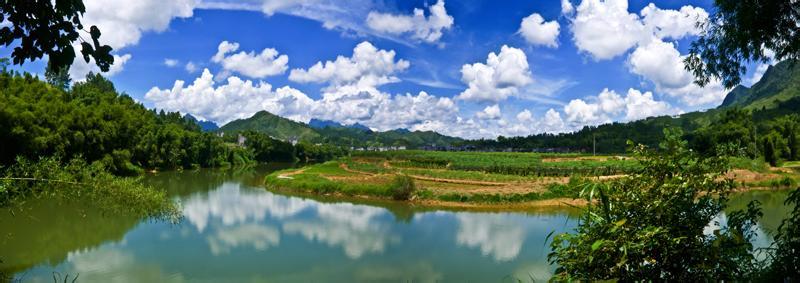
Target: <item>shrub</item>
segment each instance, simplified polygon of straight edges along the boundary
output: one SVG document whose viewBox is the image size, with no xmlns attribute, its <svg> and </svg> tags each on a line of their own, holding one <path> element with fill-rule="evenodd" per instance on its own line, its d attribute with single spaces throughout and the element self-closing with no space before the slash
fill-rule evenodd
<svg viewBox="0 0 800 283">
<path fill-rule="evenodd" d="M 415 184 L 413 178 L 406 175 L 397 175 L 394 179 L 391 185 L 390 190 L 393 199 L 398 200 L 410 200 L 410 199 L 416 190 Z"/>
<path fill-rule="evenodd" d="M 753 228 L 760 213 L 755 203 L 751 203 L 746 210 L 729 213 L 727 226 L 717 228 L 711 233 L 704 233 L 709 223 L 723 211 L 734 182 L 723 177 L 729 168 L 725 156 L 704 157 L 687 148 L 681 131 L 667 129 L 665 139 L 659 151 L 646 150 L 643 146 L 634 147 L 634 155 L 642 165 L 642 169 L 625 178 L 604 183 L 588 183 L 581 194 L 596 202 L 590 201 L 575 232 L 556 235 L 551 245 L 553 251 L 548 256 L 550 262 L 559 266 L 556 271 L 557 280 L 574 281 L 587 281 L 608 280 L 625 282 L 632 281 L 726 281 L 745 280 L 752 275 L 753 247 L 749 241 L 754 237 Z"/>
</svg>

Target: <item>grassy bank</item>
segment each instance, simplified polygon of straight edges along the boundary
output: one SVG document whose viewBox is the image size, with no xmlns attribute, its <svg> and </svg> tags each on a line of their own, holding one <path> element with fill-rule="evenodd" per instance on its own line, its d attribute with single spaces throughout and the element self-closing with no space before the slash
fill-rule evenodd
<svg viewBox="0 0 800 283">
<path fill-rule="evenodd" d="M 180 216 L 177 206 L 166 196 L 165 192 L 143 185 L 138 179 L 117 177 L 111 174 L 98 162 L 88 164 L 80 158 L 73 159 L 67 162 L 63 162 L 55 158 L 44 158 L 37 161 L 32 161 L 19 157 L 14 164 L 5 168 L 0 168 L 0 207 L 12 209 L 16 206 L 33 198 L 78 199 L 88 201 L 106 211 L 117 213 L 125 213 L 143 217 L 166 218 L 174 218 Z"/>
<path fill-rule="evenodd" d="M 391 152 L 360 152 L 351 157 L 305 167 L 274 172 L 264 179 L 269 189 L 322 195 L 385 199 L 399 199 L 394 195 L 399 177 L 409 178 L 414 184 L 407 200 L 413 203 L 452 206 L 550 206 L 564 203 L 581 204 L 579 194 L 584 184 L 618 179 L 639 168 L 638 162 L 629 158 L 618 156 L 593 156 L 570 154 L 496 153 L 460 152 L 395 151 Z M 743 189 L 754 188 L 781 188 L 797 184 L 797 174 L 775 170 L 763 165 L 763 161 L 734 160 L 733 164 L 735 168 L 728 177 L 733 178 Z M 518 168 L 511 170 L 501 170 L 497 168 Z"/>
<path fill-rule="evenodd" d="M 454 204 L 487 205 L 491 206 L 528 203 L 545 200 L 577 198 L 579 178 L 566 179 L 562 178 L 528 177 L 471 171 L 445 170 L 419 168 L 395 167 L 380 160 L 355 158 L 357 159 L 343 159 L 312 165 L 302 168 L 279 171 L 266 176 L 265 183 L 272 190 L 286 190 L 323 195 L 402 200 L 413 202 L 448 206 Z"/>
</svg>

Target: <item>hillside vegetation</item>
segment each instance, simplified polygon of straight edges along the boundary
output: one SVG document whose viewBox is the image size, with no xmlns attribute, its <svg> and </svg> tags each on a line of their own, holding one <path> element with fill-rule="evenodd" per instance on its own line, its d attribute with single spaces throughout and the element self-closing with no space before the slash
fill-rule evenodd
<svg viewBox="0 0 800 283">
<path fill-rule="evenodd" d="M 295 121 L 272 114 L 266 111 L 259 111 L 250 118 L 235 120 L 221 127 L 218 131 L 223 132 L 229 135 L 247 131 L 253 131 L 263 133 L 277 139 L 286 140 L 295 139 L 312 143 L 329 143 L 342 146 L 363 147 L 403 146 L 411 148 L 417 148 L 434 145 L 441 146 L 448 146 L 464 141 L 459 138 L 446 136 L 432 131 L 411 131 L 403 129 L 397 129 L 383 132 L 373 131 L 359 124 L 344 126 L 334 122 L 316 120 L 312 121 L 313 126 Z"/>
</svg>

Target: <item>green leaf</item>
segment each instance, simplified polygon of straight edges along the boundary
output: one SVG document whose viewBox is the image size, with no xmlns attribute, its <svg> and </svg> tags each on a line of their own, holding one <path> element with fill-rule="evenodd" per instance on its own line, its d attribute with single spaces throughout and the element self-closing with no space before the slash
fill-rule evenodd
<svg viewBox="0 0 800 283">
<path fill-rule="evenodd" d="M 604 242 L 606 240 L 601 239 L 594 242 L 591 247 L 592 251 L 595 251 L 600 248 L 600 247 Z"/>
</svg>

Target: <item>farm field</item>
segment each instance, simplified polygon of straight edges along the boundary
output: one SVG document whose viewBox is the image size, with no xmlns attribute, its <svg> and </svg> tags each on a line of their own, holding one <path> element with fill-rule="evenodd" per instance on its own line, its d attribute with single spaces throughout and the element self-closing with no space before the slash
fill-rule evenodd
<svg viewBox="0 0 800 283">
<path fill-rule="evenodd" d="M 584 203 L 579 197 L 584 184 L 595 182 L 605 182 L 619 178 L 640 168 L 638 161 L 625 156 L 599 156 L 571 154 L 502 153 L 476 152 L 440 152 L 407 150 L 403 151 L 371 152 L 355 152 L 349 157 L 296 169 L 289 169 L 275 172 L 265 177 L 265 182 L 270 189 L 327 195 L 404 200 L 415 203 L 442 206 L 506 207 L 534 207 L 572 205 L 580 205 Z M 736 181 L 743 190 L 781 188 L 796 185 L 799 178 L 796 172 L 754 165 L 762 162 L 737 160 L 728 176 Z M 415 190 L 406 198 L 397 198 L 394 194 L 398 176 L 413 179 Z"/>
</svg>

